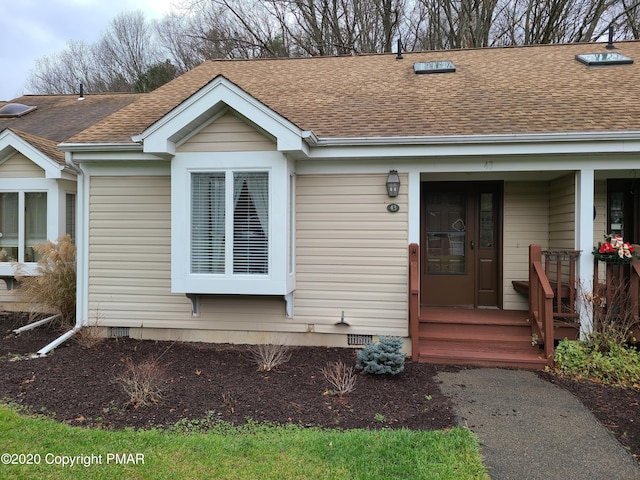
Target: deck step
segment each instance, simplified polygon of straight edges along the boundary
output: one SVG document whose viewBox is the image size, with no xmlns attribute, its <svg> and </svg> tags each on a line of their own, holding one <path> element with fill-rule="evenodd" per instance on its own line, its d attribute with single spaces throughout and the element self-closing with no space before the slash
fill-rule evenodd
<svg viewBox="0 0 640 480">
<path fill-rule="evenodd" d="M 517 368 L 535 370 L 542 370 L 546 365 L 546 360 L 539 354 L 531 354 L 488 351 L 470 351 L 448 350 L 434 349 L 432 348 L 426 351 L 420 351 L 419 356 L 419 361 L 437 364 L 466 365 L 472 366 L 487 367 Z"/>
<path fill-rule="evenodd" d="M 527 312 L 513 312 L 498 310 L 478 310 L 435 307 L 421 310 L 419 329 L 419 361 L 433 363 L 484 366 L 492 366 L 531 369 L 542 369 L 546 364 L 538 345 L 532 345 L 532 327 L 527 318 Z"/>
</svg>

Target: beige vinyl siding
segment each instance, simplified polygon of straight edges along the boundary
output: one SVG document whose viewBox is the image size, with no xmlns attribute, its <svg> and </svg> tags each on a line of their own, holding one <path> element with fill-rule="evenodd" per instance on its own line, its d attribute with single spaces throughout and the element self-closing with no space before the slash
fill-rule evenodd
<svg viewBox="0 0 640 480">
<path fill-rule="evenodd" d="M 89 317 L 104 326 L 116 326 L 182 329 L 201 329 L 243 331 L 306 331 L 306 325 L 290 325 L 294 320 L 285 318 L 284 298 L 280 297 L 216 296 L 201 296 L 199 316 L 191 316 L 191 302 L 184 294 L 171 294 L 170 233 L 170 177 L 149 176 L 145 177 L 92 177 L 90 189 Z"/>
<path fill-rule="evenodd" d="M 228 111 L 222 116 L 200 130 L 177 149 L 180 152 L 213 152 L 236 151 L 276 151 L 276 145 L 274 140 L 261 133 L 253 126 L 239 116 Z"/>
<path fill-rule="evenodd" d="M 549 250 L 573 250 L 575 247 L 575 174 L 571 173 L 550 182 L 549 234 Z"/>
<path fill-rule="evenodd" d="M 89 224 L 90 236 L 89 259 L 89 314 L 96 317 L 107 326 L 144 326 L 161 325 L 170 326 L 171 323 L 190 316 L 190 304 L 184 296 L 170 294 L 170 177 L 91 177 Z"/>
<path fill-rule="evenodd" d="M 393 202 L 401 206 L 398 213 L 389 213 L 385 207 L 393 201 L 387 197 L 385 187 L 386 175 L 302 175 L 297 177 L 296 200 L 296 259 L 297 277 L 295 297 L 295 320 L 307 323 L 315 332 L 407 335 L 408 228 L 407 217 L 407 197 L 405 188 Z M 335 326 L 342 316 L 351 327 Z M 401 175 L 402 185 L 407 185 L 407 175 Z"/>
<path fill-rule="evenodd" d="M 503 271 L 503 309 L 528 310 L 528 299 L 515 291 L 512 284 L 512 280 L 528 280 L 528 249 L 530 244 L 540 244 L 543 248 L 548 248 L 549 230 L 549 182 L 520 182 L 505 182 L 504 189 L 504 248 Z"/>
<path fill-rule="evenodd" d="M 8 290 L 5 280 L 0 280 L 0 311 L 16 311 L 25 310 L 26 308 L 23 304 L 19 302 L 19 299 L 14 290 Z"/>
<path fill-rule="evenodd" d="M 45 171 L 21 153 L 16 153 L 4 162 L 0 164 L 0 177 L 5 178 L 45 178 Z"/>
</svg>

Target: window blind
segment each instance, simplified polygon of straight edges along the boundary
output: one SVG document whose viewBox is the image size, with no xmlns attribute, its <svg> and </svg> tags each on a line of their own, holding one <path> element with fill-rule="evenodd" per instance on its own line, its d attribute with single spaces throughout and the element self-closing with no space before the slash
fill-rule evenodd
<svg viewBox="0 0 640 480">
<path fill-rule="evenodd" d="M 234 195 L 233 260 L 233 274 L 268 274 L 268 236 L 269 220 L 268 215 L 269 207 L 268 172 L 234 172 Z"/>
<path fill-rule="evenodd" d="M 191 173 L 191 203 L 192 207 L 191 216 L 191 273 L 225 274 L 225 173 L 221 172 Z"/>
</svg>

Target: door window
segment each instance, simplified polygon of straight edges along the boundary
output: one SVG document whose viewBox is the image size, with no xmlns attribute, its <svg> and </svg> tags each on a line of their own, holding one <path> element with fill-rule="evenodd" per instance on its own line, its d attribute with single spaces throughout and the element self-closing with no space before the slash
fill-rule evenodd
<svg viewBox="0 0 640 480">
<path fill-rule="evenodd" d="M 466 242 L 466 198 L 463 193 L 455 192 L 428 192 L 426 206 L 426 229 L 427 233 L 426 256 L 426 272 L 431 273 L 466 274 L 465 250 Z"/>
</svg>

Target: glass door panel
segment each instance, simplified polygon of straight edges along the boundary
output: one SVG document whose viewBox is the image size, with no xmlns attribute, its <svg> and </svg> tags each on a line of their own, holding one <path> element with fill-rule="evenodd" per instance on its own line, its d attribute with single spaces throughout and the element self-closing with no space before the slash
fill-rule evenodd
<svg viewBox="0 0 640 480">
<path fill-rule="evenodd" d="M 466 241 L 466 197 L 463 193 L 455 192 L 428 192 L 426 202 L 426 230 L 427 234 L 425 267 L 427 273 L 462 274 L 466 273 L 465 251 Z"/>
</svg>

